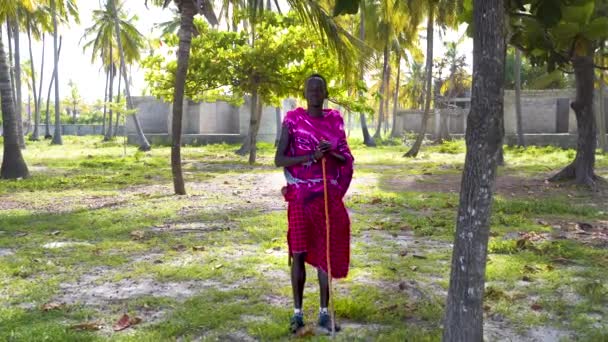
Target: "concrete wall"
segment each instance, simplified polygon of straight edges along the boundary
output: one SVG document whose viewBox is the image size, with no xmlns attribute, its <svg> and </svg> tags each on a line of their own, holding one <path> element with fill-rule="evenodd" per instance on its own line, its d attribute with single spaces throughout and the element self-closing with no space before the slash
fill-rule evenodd
<svg viewBox="0 0 608 342">
<path fill-rule="evenodd" d="M 575 112 L 567 105 L 576 98 L 576 89 L 552 89 L 550 90 L 524 90 L 521 95 L 523 127 L 524 133 L 533 134 L 577 133 Z M 397 113 L 397 131 L 401 133 L 406 132 L 415 132 L 419 130 L 423 111 L 402 110 Z M 516 134 L 515 92 L 507 89 L 504 96 L 504 117 L 505 135 Z M 449 121 L 450 134 L 463 134 L 466 127 L 466 116 L 469 112 L 465 111 L 465 115 L 460 117 L 450 116 Z M 564 102 L 564 109 L 568 111 L 567 115 L 559 119 L 566 120 L 563 132 L 558 132 L 558 102 L 561 98 Z M 428 133 L 435 133 L 437 128 L 438 115 L 431 113 L 427 128 Z M 594 109 L 599 111 L 599 91 L 596 91 Z M 604 114 L 608 121 L 608 106 L 606 106 Z M 608 105 L 608 92 L 606 92 L 606 102 Z"/>
<path fill-rule="evenodd" d="M 92 125 L 66 124 L 62 126 L 62 135 L 74 135 L 78 136 L 95 135 L 101 135 L 103 134 L 102 130 L 103 126 L 101 125 Z M 119 125 L 116 135 L 124 135 L 125 130 L 124 127 Z M 50 134 L 54 136 L 55 127 L 54 125 L 50 125 Z M 39 128 L 42 135 L 44 134 L 45 130 L 44 125 Z"/>
<path fill-rule="evenodd" d="M 243 105 L 237 106 L 221 101 L 210 103 L 197 103 L 185 101 L 183 105 L 184 113 L 182 120 L 182 132 L 184 136 L 193 135 L 198 137 L 188 137 L 188 141 L 214 142 L 224 138 L 227 142 L 242 141 L 249 131 L 251 110 L 249 97 L 246 97 Z M 135 97 L 134 102 L 138 109 L 138 117 L 141 123 L 145 134 L 152 136 L 159 142 L 170 141 L 164 135 L 170 136 L 172 112 L 172 106 L 153 97 Z M 277 129 L 281 127 L 277 123 L 276 107 L 264 106 L 257 141 L 274 142 L 277 135 Z M 295 108 L 295 100 L 284 100 L 280 111 L 282 120 L 286 111 Z M 132 120 L 128 120 L 127 128 L 129 136 L 135 135 L 135 127 Z M 214 135 L 213 139 L 202 137 L 207 135 Z"/>
</svg>

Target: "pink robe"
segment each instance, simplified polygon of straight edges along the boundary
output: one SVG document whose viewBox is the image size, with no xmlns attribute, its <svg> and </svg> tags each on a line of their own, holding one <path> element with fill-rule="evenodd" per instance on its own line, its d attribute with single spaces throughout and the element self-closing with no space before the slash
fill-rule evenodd
<svg viewBox="0 0 608 342">
<path fill-rule="evenodd" d="M 324 116 L 318 118 L 309 116 L 306 110 L 298 108 L 287 113 L 283 123 L 284 129 L 288 129 L 290 139 L 286 153 L 289 157 L 310 155 L 321 140 L 326 140 L 330 142 L 333 150 L 343 156 L 347 160 L 342 163 L 331 156 L 327 157 L 326 168 L 329 199 L 330 235 L 331 276 L 335 278 L 344 278 L 348 273 L 350 254 L 350 221 L 342 200 L 352 180 L 354 159 L 347 144 L 343 120 L 338 110 L 324 110 Z M 293 246 L 304 246 L 307 253 L 306 262 L 327 272 L 326 235 L 325 209 L 323 191 L 323 178 L 321 161 L 295 165 L 284 168 L 287 185 L 283 190 L 285 200 L 289 202 L 289 226 L 288 237 L 290 256 Z M 308 229 L 302 230 L 302 221 Z"/>
</svg>

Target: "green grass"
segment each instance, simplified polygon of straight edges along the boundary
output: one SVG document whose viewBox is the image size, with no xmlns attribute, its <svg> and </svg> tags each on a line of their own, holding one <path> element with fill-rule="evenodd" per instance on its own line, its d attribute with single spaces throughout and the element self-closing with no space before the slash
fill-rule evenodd
<svg viewBox="0 0 608 342">
<path fill-rule="evenodd" d="M 258 164 L 249 167 L 246 157 L 235 156 L 236 145 L 185 146 L 182 151 L 188 196 L 173 196 L 168 147 L 155 146 L 151 152 L 143 153 L 128 145 L 125 154 L 120 141 L 103 143 L 99 137 L 67 137 L 64 146 L 49 146 L 48 141 L 29 143 L 24 155 L 33 175 L 30 179 L 0 182 L 0 201 L 4 209 L 0 218 L 0 250 L 11 254 L 0 258 L 0 340 L 19 341 L 57 340 L 66 341 L 106 341 L 224 340 L 246 335 L 262 340 L 284 340 L 290 337 L 286 327 L 292 309 L 285 240 L 286 212 L 260 205 L 254 191 L 250 198 L 237 197 L 230 187 L 253 188 L 241 176 L 257 179 L 276 176 L 280 171 L 273 167 L 274 146 L 260 143 Z M 445 179 L 458 180 L 463 167 L 466 146 L 462 140 L 424 147 L 418 159 L 401 158 L 408 148 L 393 140 L 373 149 L 356 140 L 350 142 L 356 161 L 356 178 L 346 204 L 352 211 L 351 268 L 349 278 L 337 282 L 336 308 L 339 319 L 350 324 L 336 339 L 346 341 L 440 341 L 444 296 L 447 289 L 453 236 L 459 196 L 442 184 Z M 578 241 L 551 239 L 517 244 L 522 232 L 552 233 L 553 227 L 538 222 L 598 222 L 608 219 L 607 200 L 565 186 L 539 198 L 521 191 L 514 196 L 497 196 L 494 202 L 487 269 L 486 312 L 502 314 L 517 332 L 543 325 L 571 331 L 581 340 L 605 340 L 608 327 L 599 317 L 606 317 L 608 251 Z M 101 305 L 76 303 L 45 313 L 40 306 L 56 299 L 64 284 L 74 284 L 95 270 L 100 275 L 94 283 L 81 284 L 83 292 L 89 287 L 120 282 L 137 284 L 143 278 L 159 282 L 207 284 L 187 298 L 179 299 L 161 294 L 135 296 Z M 499 176 L 544 179 L 547 174 L 564 166 L 573 156 L 573 150 L 528 147 L 505 149 L 507 166 L 499 170 Z M 305 299 L 306 321 L 315 321 L 318 298 L 315 272 L 309 268 Z M 110 328 L 124 312 L 144 318 L 142 324 L 117 334 Z M 70 325 L 99 320 L 105 328 L 99 332 L 75 331 Z M 175 232 L 164 228 L 180 223 L 200 224 L 211 229 Z M 82 244 L 63 248 L 44 248 L 49 242 L 74 242 Z M 606 174 L 608 158 L 597 156 L 598 173 Z M 428 190 L 420 191 L 409 184 L 422 184 Z M 143 238 L 133 237 L 134 231 L 144 232 Z M 264 194 L 279 191 L 263 188 Z M 533 301 L 542 309 L 531 309 Z M 280 198 L 272 206 L 283 205 Z M 320 336 L 308 340 L 328 340 Z"/>
</svg>

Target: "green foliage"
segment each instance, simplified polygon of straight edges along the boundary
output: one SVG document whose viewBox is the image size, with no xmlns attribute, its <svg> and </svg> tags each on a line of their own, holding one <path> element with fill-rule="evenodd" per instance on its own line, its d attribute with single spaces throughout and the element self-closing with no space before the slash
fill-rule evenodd
<svg viewBox="0 0 608 342">
<path fill-rule="evenodd" d="M 552 0 L 526 0 L 519 2 L 519 8 L 513 9 L 510 21 L 512 32 L 511 43 L 521 48 L 528 56 L 533 65 L 546 65 L 549 73 L 559 67 L 569 66 L 573 56 L 591 56 L 601 40 L 608 38 L 608 20 L 605 16 L 608 8 L 608 2 L 591 0 L 565 1 L 556 2 Z"/>
<path fill-rule="evenodd" d="M 265 12 L 256 25 L 254 43 L 250 42 L 246 32 L 225 32 L 211 28 L 201 20 L 195 20 L 195 25 L 200 34 L 192 39 L 189 67 L 186 83 L 185 96 L 194 101 L 212 101 L 220 99 L 235 103 L 243 102 L 243 96 L 257 90 L 264 103 L 278 105 L 284 97 L 302 97 L 304 79 L 312 73 L 320 73 L 327 79 L 330 95 L 333 101 L 356 111 L 368 108 L 347 96 L 348 89 L 358 89 L 362 86 L 343 77 L 336 55 L 315 35 L 311 35 L 308 27 L 298 21 L 294 15 L 282 16 Z M 145 77 L 152 94 L 168 101 L 172 101 L 175 73 L 177 65 L 176 60 L 169 60 L 161 55 L 157 54 L 149 57 L 142 63 L 146 71 Z M 176 48 L 179 42 L 177 35 L 168 34 L 163 37 L 169 50 Z"/>
</svg>

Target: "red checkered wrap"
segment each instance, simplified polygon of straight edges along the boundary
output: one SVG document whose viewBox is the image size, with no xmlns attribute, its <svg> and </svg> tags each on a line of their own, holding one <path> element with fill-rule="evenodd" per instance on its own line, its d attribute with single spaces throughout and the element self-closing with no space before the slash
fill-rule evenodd
<svg viewBox="0 0 608 342">
<path fill-rule="evenodd" d="M 319 268 L 327 273 L 326 240 L 326 226 L 324 200 L 322 192 L 313 199 L 306 201 L 289 201 L 288 206 L 288 217 L 289 227 L 287 235 L 290 253 L 307 252 L 306 262 L 314 267 Z M 329 187 L 328 197 L 330 218 L 330 251 L 332 274 L 332 278 L 343 278 L 347 276 L 350 257 L 350 220 L 340 192 Z"/>
</svg>

